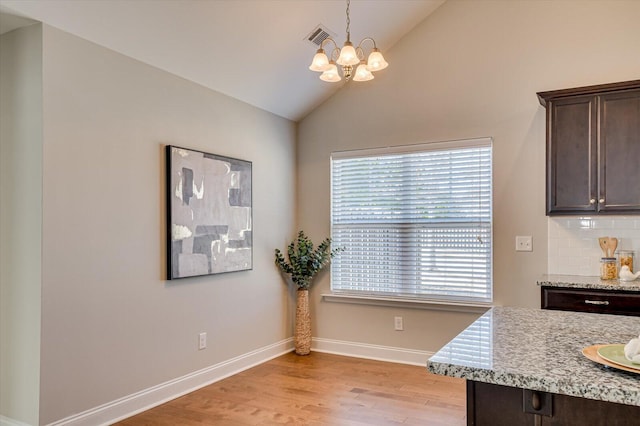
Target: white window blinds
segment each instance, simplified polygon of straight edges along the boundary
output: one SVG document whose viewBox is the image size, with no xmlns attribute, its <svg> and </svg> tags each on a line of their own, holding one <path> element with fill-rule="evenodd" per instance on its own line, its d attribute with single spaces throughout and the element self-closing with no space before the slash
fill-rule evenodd
<svg viewBox="0 0 640 426">
<path fill-rule="evenodd" d="M 346 247 L 332 262 L 332 292 L 453 301 L 489 302 L 492 298 L 492 170 L 491 139 L 482 139 L 428 144 L 384 149 L 333 153 L 331 161 L 332 168 L 331 209 L 333 247 Z"/>
</svg>

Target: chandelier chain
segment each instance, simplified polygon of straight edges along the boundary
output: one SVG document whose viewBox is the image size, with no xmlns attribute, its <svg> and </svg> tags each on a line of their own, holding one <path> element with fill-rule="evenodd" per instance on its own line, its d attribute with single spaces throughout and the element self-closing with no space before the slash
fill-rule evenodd
<svg viewBox="0 0 640 426">
<path fill-rule="evenodd" d="M 346 16 L 347 20 L 346 33 L 347 31 L 347 40 L 351 39 L 350 38 L 350 0 L 347 0 Z"/>
</svg>

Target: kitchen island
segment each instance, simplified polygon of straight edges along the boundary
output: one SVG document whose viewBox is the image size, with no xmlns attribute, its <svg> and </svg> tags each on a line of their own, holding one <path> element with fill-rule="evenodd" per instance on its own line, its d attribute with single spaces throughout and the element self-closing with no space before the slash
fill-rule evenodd
<svg viewBox="0 0 640 426">
<path fill-rule="evenodd" d="M 429 359 L 427 366 L 430 373 L 467 379 L 467 424 L 472 425 L 502 425 L 538 424 L 571 425 L 583 424 L 596 425 L 640 425 L 640 374 L 607 367 L 587 359 L 582 353 L 583 348 L 600 344 L 625 343 L 640 333 L 640 318 L 627 316 L 519 308 L 495 307 L 482 316 Z"/>
</svg>

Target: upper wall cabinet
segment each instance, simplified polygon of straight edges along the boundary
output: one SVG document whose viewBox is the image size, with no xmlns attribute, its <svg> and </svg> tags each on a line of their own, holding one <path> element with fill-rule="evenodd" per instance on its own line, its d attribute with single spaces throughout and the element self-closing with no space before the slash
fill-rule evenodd
<svg viewBox="0 0 640 426">
<path fill-rule="evenodd" d="M 640 80 L 626 82 L 537 93 L 540 102 L 546 109 L 546 159 L 547 163 L 546 178 L 546 215 L 595 214 L 640 214 Z"/>
</svg>

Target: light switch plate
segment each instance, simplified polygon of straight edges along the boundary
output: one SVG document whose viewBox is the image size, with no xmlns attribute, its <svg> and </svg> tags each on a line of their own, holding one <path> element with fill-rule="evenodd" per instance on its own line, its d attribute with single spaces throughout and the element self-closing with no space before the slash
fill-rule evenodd
<svg viewBox="0 0 640 426">
<path fill-rule="evenodd" d="M 532 236 L 516 236 L 516 251 L 526 251 L 530 252 L 533 251 L 532 244 Z"/>
</svg>

